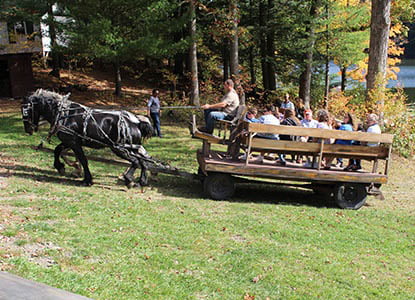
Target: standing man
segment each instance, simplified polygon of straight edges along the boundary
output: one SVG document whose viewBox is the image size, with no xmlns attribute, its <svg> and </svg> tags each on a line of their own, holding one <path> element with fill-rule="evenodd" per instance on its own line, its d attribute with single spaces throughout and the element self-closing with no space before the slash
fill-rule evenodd
<svg viewBox="0 0 415 300">
<path fill-rule="evenodd" d="M 154 135 L 159 137 L 160 138 L 162 137 L 160 127 L 160 101 L 158 97 L 159 93 L 160 92 L 156 89 L 152 90 L 152 95 L 149 100 L 147 106 L 147 114 L 153 121 L 154 126 L 155 130 Z"/>
<path fill-rule="evenodd" d="M 283 114 L 286 109 L 290 109 L 294 111 L 295 111 L 295 107 L 293 103 L 289 100 L 290 97 L 288 93 L 286 93 L 284 99 L 285 100 L 281 103 L 281 107 L 279 107 L 283 110 L 282 112 Z"/>
<path fill-rule="evenodd" d="M 199 128 L 200 131 L 212 134 L 214 129 L 214 124 L 215 120 L 222 120 L 226 119 L 231 120 L 236 114 L 237 109 L 239 105 L 239 99 L 238 95 L 234 89 L 234 83 L 230 78 L 224 82 L 224 86 L 225 94 L 220 102 L 213 104 L 206 104 L 200 107 L 204 109 L 205 127 Z"/>
</svg>

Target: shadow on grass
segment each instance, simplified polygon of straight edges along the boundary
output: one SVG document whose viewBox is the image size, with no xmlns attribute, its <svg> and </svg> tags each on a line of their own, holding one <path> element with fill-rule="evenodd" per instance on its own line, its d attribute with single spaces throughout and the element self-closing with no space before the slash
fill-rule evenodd
<svg viewBox="0 0 415 300">
<path fill-rule="evenodd" d="M 57 183 L 65 185 L 78 186 L 82 185 L 80 179 L 76 180 L 67 176 L 61 176 L 56 172 L 58 171 L 40 169 L 40 168 L 24 166 L 25 165 L 12 164 L 14 165 L 10 165 L 2 166 L 2 168 L 12 171 L 12 176 L 22 178 L 34 180 L 40 182 L 53 183 Z M 8 173 L 10 177 L 10 173 Z"/>
<path fill-rule="evenodd" d="M 245 203 L 269 204 L 299 206 L 308 206 L 320 208 L 336 208 L 334 202 L 329 199 L 319 195 L 314 194 L 313 191 L 291 187 L 265 184 L 249 183 L 237 184 L 235 195 L 232 199 L 223 201 Z M 206 200 L 213 201 L 203 195 L 203 186 L 201 182 L 187 180 L 183 178 L 164 175 L 160 175 L 155 179 L 151 177 L 150 186 L 157 188 L 158 192 L 166 196 L 173 197 L 180 197 L 190 199 L 205 198 Z"/>
</svg>

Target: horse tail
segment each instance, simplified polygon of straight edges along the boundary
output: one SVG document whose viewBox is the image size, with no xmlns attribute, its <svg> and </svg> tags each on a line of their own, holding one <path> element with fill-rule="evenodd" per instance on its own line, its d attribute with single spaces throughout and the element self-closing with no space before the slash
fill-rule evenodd
<svg viewBox="0 0 415 300">
<path fill-rule="evenodd" d="M 142 120 L 139 124 L 139 128 L 143 139 L 144 140 L 148 139 L 153 136 L 154 130 L 150 122 L 143 122 Z"/>
</svg>

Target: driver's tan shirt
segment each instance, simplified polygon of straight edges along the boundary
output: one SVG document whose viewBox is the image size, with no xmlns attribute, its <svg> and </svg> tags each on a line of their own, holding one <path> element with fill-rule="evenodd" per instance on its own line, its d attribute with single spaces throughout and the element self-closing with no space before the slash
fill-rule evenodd
<svg viewBox="0 0 415 300">
<path fill-rule="evenodd" d="M 239 105 L 239 97 L 235 90 L 233 89 L 226 93 L 223 98 L 221 102 L 225 102 L 226 104 L 227 105 L 223 108 L 223 112 L 228 115 L 232 115 L 236 114 L 236 111 Z"/>
</svg>

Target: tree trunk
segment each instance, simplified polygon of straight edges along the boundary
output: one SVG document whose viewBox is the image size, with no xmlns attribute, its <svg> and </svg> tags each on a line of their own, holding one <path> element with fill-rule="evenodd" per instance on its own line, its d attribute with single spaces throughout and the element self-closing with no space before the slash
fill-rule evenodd
<svg viewBox="0 0 415 300">
<path fill-rule="evenodd" d="M 309 42 L 308 49 L 305 58 L 306 64 L 305 69 L 300 80 L 300 90 L 302 94 L 300 94 L 300 98 L 302 98 L 304 102 L 305 107 L 308 108 L 310 107 L 311 97 L 311 85 L 312 73 L 313 57 L 315 42 L 315 38 L 314 25 L 311 23 L 307 25 L 306 31 L 308 34 Z M 318 9 L 320 5 L 320 0 L 313 0 L 311 4 L 310 11 L 310 16 L 312 20 L 315 19 L 318 13 Z"/>
<path fill-rule="evenodd" d="M 230 3 L 230 7 L 232 19 L 232 34 L 230 52 L 230 74 L 233 79 L 234 79 L 238 76 L 239 72 L 239 65 L 238 36 L 238 14 L 239 14 L 236 0 L 231 0 Z"/>
<path fill-rule="evenodd" d="M 174 58 L 174 62 L 173 73 L 180 76 L 183 76 L 184 72 L 184 58 L 182 53 L 177 53 Z"/>
<path fill-rule="evenodd" d="M 51 4 L 48 4 L 48 20 L 49 32 L 51 47 L 52 67 L 52 71 L 49 74 L 55 77 L 60 78 L 60 71 L 59 54 L 57 50 L 56 31 L 54 16 L 53 11 L 53 3 L 49 3 Z"/>
<path fill-rule="evenodd" d="M 122 83 L 121 78 L 120 63 L 118 58 L 114 64 L 115 72 L 115 90 L 114 94 L 118 97 L 120 97 L 122 92 Z"/>
<path fill-rule="evenodd" d="M 260 50 L 261 60 L 262 76 L 264 89 L 267 90 L 269 89 L 269 82 L 268 78 L 269 76 L 267 60 L 267 53 L 266 32 L 265 34 L 267 21 L 266 18 L 266 6 L 264 2 L 264 0 L 260 0 L 259 7 L 259 18 L 260 40 Z"/>
<path fill-rule="evenodd" d="M 347 67 L 342 67 L 341 70 L 341 91 L 344 92 L 346 87 L 347 79 L 346 77 L 347 73 L 346 74 L 347 70 Z"/>
<path fill-rule="evenodd" d="M 385 85 L 385 78 L 387 62 L 388 50 L 389 33 L 391 21 L 390 16 L 391 0 L 372 0 L 371 19 L 370 41 L 369 52 L 368 72 L 367 77 L 367 92 L 377 87 L 376 84 Z"/>
<path fill-rule="evenodd" d="M 267 54 L 268 76 L 268 86 L 269 90 L 275 90 L 276 88 L 276 80 L 274 63 L 275 61 L 275 49 L 274 38 L 275 32 L 273 28 L 274 27 L 269 27 L 267 35 Z M 267 22 L 272 19 L 272 17 L 274 13 L 274 0 L 268 0 L 268 11 Z"/>
<path fill-rule="evenodd" d="M 325 69 L 325 90 L 324 95 L 325 103 L 324 108 L 327 109 L 328 107 L 329 97 L 330 87 L 329 70 L 329 58 L 330 57 L 326 56 Z"/>
<path fill-rule="evenodd" d="M 196 17 L 195 4 L 195 0 L 190 0 L 190 11 L 191 17 L 190 32 L 191 40 L 190 55 L 189 60 L 190 58 L 191 72 L 191 85 L 192 85 L 190 97 L 191 97 L 191 102 L 196 106 L 200 106 L 199 95 L 199 87 L 198 74 L 197 55 L 197 51 L 196 28 Z"/>
<path fill-rule="evenodd" d="M 185 54 L 181 52 L 174 55 L 174 63 L 173 72 L 174 74 L 179 76 L 179 81 L 184 75 L 184 66 Z M 174 33 L 173 38 L 174 42 L 177 43 L 186 37 L 183 35 L 185 35 L 183 30 L 181 30 Z M 174 19 L 178 19 L 182 17 L 183 13 L 182 12 L 182 6 L 179 6 L 177 10 L 175 11 L 174 15 Z"/>
<path fill-rule="evenodd" d="M 251 84 L 255 84 L 256 82 L 255 65 L 254 60 L 254 48 L 252 45 L 249 49 L 249 60 L 250 78 L 250 82 Z"/>
<path fill-rule="evenodd" d="M 329 4 L 330 3 L 326 2 L 325 7 L 327 24 L 326 25 L 326 43 L 325 72 L 325 93 L 324 97 L 325 101 L 325 109 L 328 109 L 329 98 L 330 86 L 329 70 L 330 56 L 330 49 L 329 45 L 330 45 L 329 23 Z"/>
<path fill-rule="evenodd" d="M 229 49 L 228 51 L 229 45 L 227 41 L 225 41 L 224 44 L 222 53 L 223 57 L 223 81 L 225 81 L 230 78 L 229 73 L 230 66 L 229 57 Z"/>
<path fill-rule="evenodd" d="M 299 83 L 299 97 L 304 100 L 303 101 L 305 108 L 306 109 L 310 109 L 310 100 L 309 102 L 305 102 L 306 96 L 306 92 L 305 88 L 306 84 L 305 85 L 306 78 L 305 80 L 306 76 L 305 71 L 304 71 L 300 74 Z"/>
<path fill-rule="evenodd" d="M 254 51 L 255 49 L 253 45 L 249 47 L 249 62 L 250 76 L 250 80 L 251 84 L 255 84 L 256 82 L 255 66 L 254 55 Z M 250 0 L 249 5 L 249 17 L 252 23 L 253 19 L 253 1 L 255 0 Z"/>
</svg>

